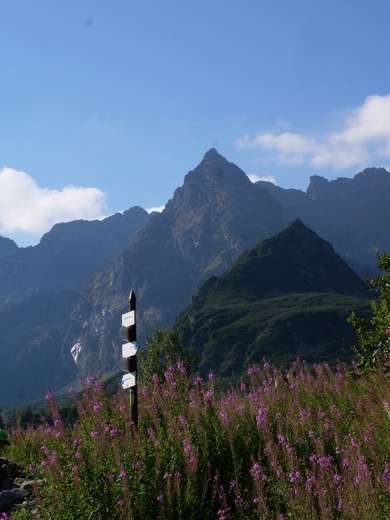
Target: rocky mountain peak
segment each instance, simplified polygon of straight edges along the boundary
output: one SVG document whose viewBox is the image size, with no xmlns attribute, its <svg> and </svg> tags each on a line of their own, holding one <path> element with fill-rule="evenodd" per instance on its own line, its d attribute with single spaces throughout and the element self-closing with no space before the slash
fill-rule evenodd
<svg viewBox="0 0 390 520">
<path fill-rule="evenodd" d="M 1 236 L 0 237 L 0 257 L 7 256 L 12 253 L 17 251 L 19 249 L 16 243 L 12 240 L 8 238 Z"/>
<path fill-rule="evenodd" d="M 251 184 L 251 183 L 245 173 L 237 166 L 233 163 L 231 163 L 218 153 L 216 149 L 212 148 L 205 154 L 203 159 L 199 165 L 193 170 L 188 173 L 185 178 L 184 184 L 191 182 L 204 182 L 205 180 L 214 185 L 225 186 L 223 185 L 241 183 Z"/>
<path fill-rule="evenodd" d="M 279 202 L 263 188 L 256 189 L 246 175 L 238 166 L 229 162 L 213 148 L 207 152 L 199 165 L 185 176 L 184 185 L 176 190 L 173 198 L 166 206 L 163 217 L 169 219 L 174 238 L 176 251 L 185 258 L 189 258 L 205 276 L 219 272 L 228 267 L 236 256 L 259 240 L 276 232 L 282 226 L 282 210 Z M 210 254 L 216 258 L 211 262 Z"/>
<path fill-rule="evenodd" d="M 330 182 L 328 180 L 321 176 L 320 176 L 315 175 L 310 177 L 310 182 L 306 192 L 309 197 L 314 200 L 318 197 L 318 195 L 328 191 L 329 189 Z"/>
<path fill-rule="evenodd" d="M 375 195 L 381 197 L 390 187 L 390 173 L 384 168 L 377 168 L 367 168 L 357 174 L 352 178 L 345 178 L 341 177 L 330 181 L 320 176 L 315 175 L 310 177 L 310 183 L 306 191 L 307 195 L 313 200 L 325 197 L 331 197 L 342 198 L 347 194 L 350 198 L 351 193 L 361 194 L 366 197 L 369 191 L 373 191 Z"/>
<path fill-rule="evenodd" d="M 215 148 L 211 148 L 205 153 L 204 158 L 203 160 L 207 162 L 209 161 L 213 161 L 223 159 L 221 160 L 226 160 L 223 156 L 219 154 L 217 150 Z"/>
<path fill-rule="evenodd" d="M 293 252 L 297 249 L 301 251 L 304 248 L 310 245 L 310 249 L 319 247 L 325 251 L 329 252 L 333 252 L 333 245 L 319 237 L 314 231 L 303 223 L 301 219 L 297 218 L 291 222 L 288 226 L 276 234 L 268 240 L 270 244 L 276 244 L 279 246 L 286 246 Z M 300 246 L 297 248 L 297 243 Z"/>
<path fill-rule="evenodd" d="M 372 168 L 367 168 L 360 172 L 354 177 L 359 178 L 364 178 L 370 176 L 378 178 L 389 178 L 389 173 L 385 168 L 381 167 L 370 167 Z"/>
<path fill-rule="evenodd" d="M 228 272 L 233 272 L 233 279 L 237 278 L 237 273 L 245 273 L 239 285 L 245 287 L 248 294 L 253 290 L 256 297 L 275 291 L 298 292 L 329 292 L 362 297 L 369 295 L 366 285 L 334 251 L 332 244 L 321 238 L 311 229 L 304 224 L 300 219 L 296 219 L 284 229 L 245 252 Z"/>
</svg>

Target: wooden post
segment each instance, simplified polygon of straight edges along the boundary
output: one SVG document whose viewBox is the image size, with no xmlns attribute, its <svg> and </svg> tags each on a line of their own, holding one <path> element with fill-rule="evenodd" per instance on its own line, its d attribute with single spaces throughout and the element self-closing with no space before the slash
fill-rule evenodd
<svg viewBox="0 0 390 520">
<path fill-rule="evenodd" d="M 123 338 L 125 342 L 122 346 L 122 369 L 125 374 L 122 378 L 121 383 L 124 389 L 129 388 L 130 406 L 130 421 L 136 428 L 138 424 L 137 379 L 137 355 L 138 347 L 136 331 L 136 299 L 134 291 L 132 290 L 129 296 L 129 312 L 122 315 L 122 324 Z"/>
</svg>

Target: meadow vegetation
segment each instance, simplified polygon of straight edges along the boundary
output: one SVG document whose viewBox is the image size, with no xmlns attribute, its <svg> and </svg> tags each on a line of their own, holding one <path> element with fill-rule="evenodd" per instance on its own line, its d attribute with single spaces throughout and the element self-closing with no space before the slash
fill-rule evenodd
<svg viewBox="0 0 390 520">
<path fill-rule="evenodd" d="M 372 303 L 372 316 L 369 321 L 352 314 L 351 320 L 357 331 L 359 342 L 355 350 L 359 362 L 348 365 L 309 364 L 299 359 L 288 369 L 281 370 L 265 362 L 260 366 L 250 366 L 239 384 L 224 391 L 217 391 L 215 377 L 211 371 L 205 380 L 189 372 L 194 368 L 192 356 L 185 357 L 181 334 L 158 330 L 155 338 L 149 338 L 149 355 L 142 356 L 145 371 L 138 388 L 138 426 L 130 422 L 129 395 L 121 389 L 112 397 L 99 377 L 84 380 L 82 393 L 70 389 L 77 420 L 73 424 L 71 415 L 62 413 L 52 393 L 46 395 L 49 412 L 38 425 L 9 427 L 10 440 L 9 458 L 28 469 L 28 477 L 37 483 L 35 490 L 40 520 L 108 519 L 117 520 L 217 519 L 264 520 L 309 519 L 388 519 L 390 515 L 390 387 L 389 383 L 390 321 L 390 255 L 379 255 L 379 267 L 385 272 L 371 281 L 371 286 L 379 292 L 379 300 Z M 11 512 L 14 520 L 28 520 L 35 517 L 27 510 L 16 510 Z"/>
<path fill-rule="evenodd" d="M 29 477 L 37 481 L 38 505 L 41 519 L 182 519 L 326 519 L 387 519 L 390 514 L 390 391 L 388 374 L 382 371 L 361 377 L 357 366 L 353 371 L 357 377 L 350 377 L 350 368 L 343 364 L 333 370 L 325 364 L 312 367 L 298 359 L 290 370 L 282 372 L 269 365 L 249 368 L 240 385 L 222 393 L 216 391 L 213 373 L 205 380 L 189 378 L 183 363 L 168 366 L 164 374 L 139 388 L 139 414 L 138 429 L 129 423 L 129 395 L 121 389 L 114 398 L 109 396 L 100 378 L 88 378 L 80 395 L 70 389 L 79 418 L 73 426 L 65 426 L 53 396 L 49 391 L 46 397 L 53 420 L 25 429 L 15 427 L 9 432 L 12 443 L 7 456 L 28 468 Z"/>
</svg>

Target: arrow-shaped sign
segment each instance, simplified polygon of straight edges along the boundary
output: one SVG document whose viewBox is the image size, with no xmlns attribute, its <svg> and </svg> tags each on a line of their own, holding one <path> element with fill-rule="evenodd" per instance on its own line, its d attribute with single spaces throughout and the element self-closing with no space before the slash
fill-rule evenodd
<svg viewBox="0 0 390 520">
<path fill-rule="evenodd" d="M 128 373 L 123 376 L 121 382 L 121 384 L 123 388 L 124 389 L 136 386 L 136 372 L 131 372 L 133 373 Z"/>
<path fill-rule="evenodd" d="M 136 355 L 138 350 L 138 345 L 135 341 L 134 343 L 126 343 L 122 345 L 122 357 L 127 358 Z"/>
</svg>

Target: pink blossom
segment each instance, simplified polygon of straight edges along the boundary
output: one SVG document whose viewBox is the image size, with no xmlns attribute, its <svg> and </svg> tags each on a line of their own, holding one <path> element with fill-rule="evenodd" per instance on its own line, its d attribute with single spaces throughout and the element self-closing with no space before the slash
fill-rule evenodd
<svg viewBox="0 0 390 520">
<path fill-rule="evenodd" d="M 299 480 L 300 480 L 301 475 L 299 471 L 295 472 L 293 472 L 289 474 L 289 478 L 290 482 L 295 482 Z"/>
<path fill-rule="evenodd" d="M 50 402 L 54 400 L 54 396 L 53 395 L 49 390 L 46 395 L 46 397 L 45 395 L 47 401 Z"/>
<path fill-rule="evenodd" d="M 178 368 L 181 373 L 186 374 L 187 371 L 185 366 L 183 362 L 179 361 L 177 367 L 178 365 Z"/>
<path fill-rule="evenodd" d="M 258 409 L 258 413 L 256 417 L 257 426 L 259 427 L 263 427 L 266 423 L 268 415 L 268 409 L 265 407 Z"/>
</svg>

